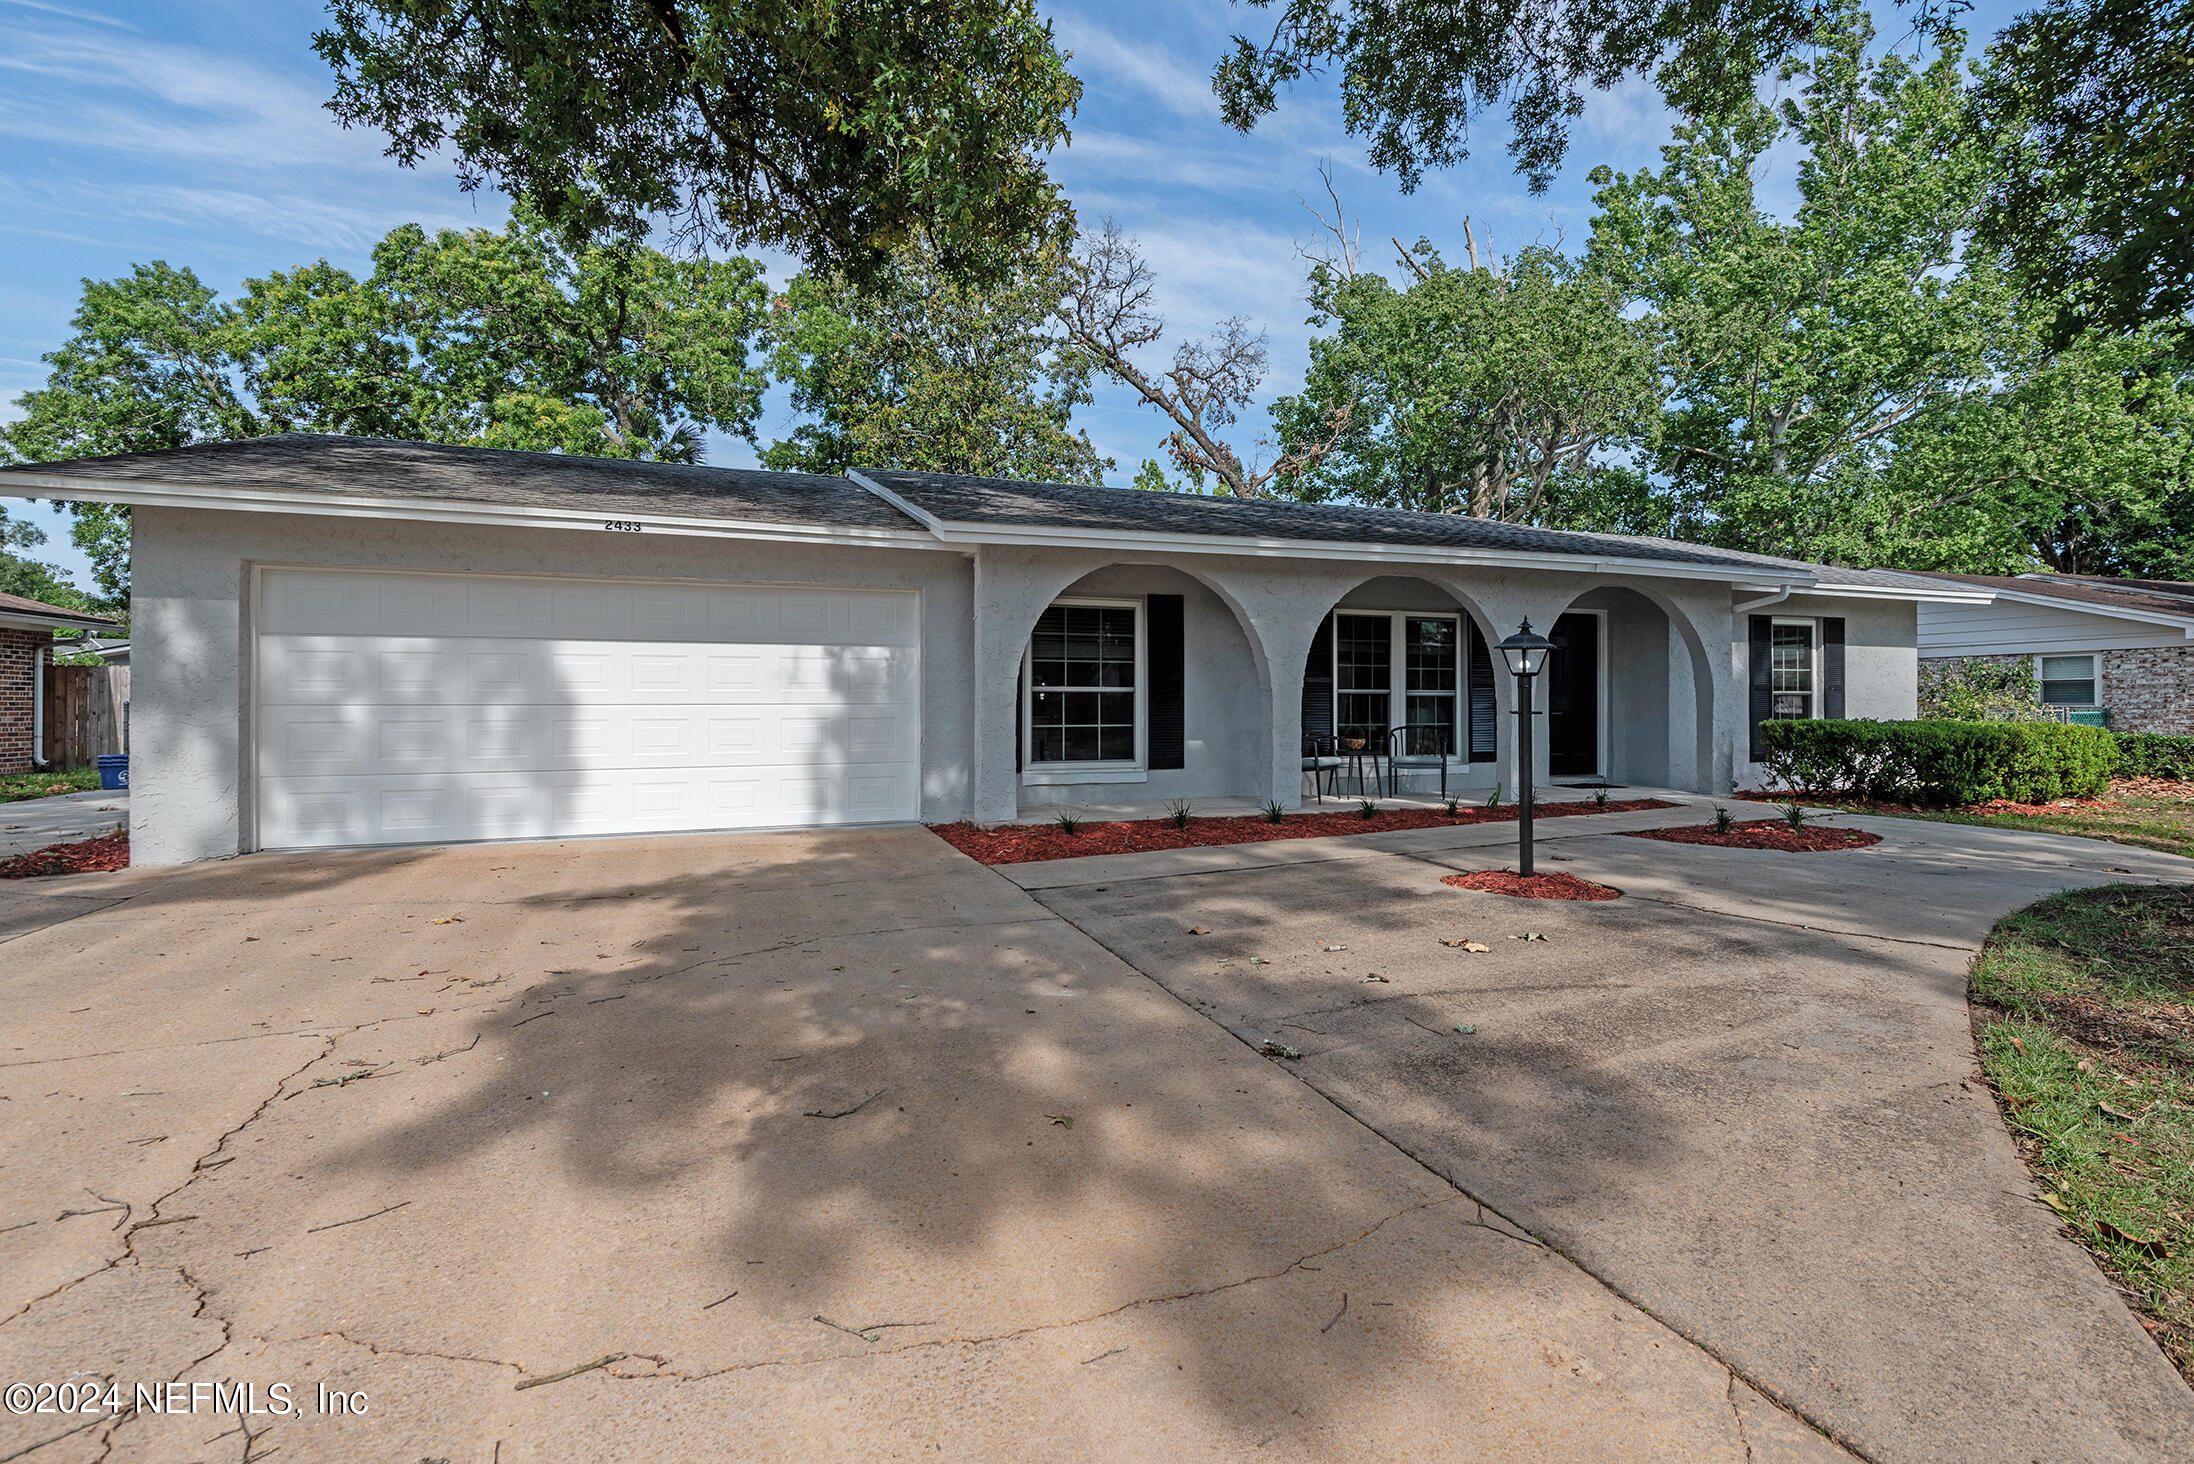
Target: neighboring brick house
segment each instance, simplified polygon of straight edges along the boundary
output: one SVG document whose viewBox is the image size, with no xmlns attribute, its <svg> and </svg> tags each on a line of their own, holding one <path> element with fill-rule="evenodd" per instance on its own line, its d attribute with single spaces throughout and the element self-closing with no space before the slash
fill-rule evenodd
<svg viewBox="0 0 2194 1464">
<path fill-rule="evenodd" d="M 2079 720 L 2102 720 L 2115 730 L 2194 735 L 2194 582 L 2119 579 L 2099 576 L 2036 574 L 2016 576 L 1939 575 L 1935 577 L 1996 591 L 1988 605 L 1919 605 L 1919 656 L 1924 662 L 1971 656 L 2032 661 L 2045 703 L 2064 707 Z"/>
<path fill-rule="evenodd" d="M 31 771 L 42 759 L 42 749 L 37 745 L 42 709 L 43 670 L 56 630 L 111 631 L 118 629 L 116 621 L 0 592 L 0 776 Z"/>
</svg>

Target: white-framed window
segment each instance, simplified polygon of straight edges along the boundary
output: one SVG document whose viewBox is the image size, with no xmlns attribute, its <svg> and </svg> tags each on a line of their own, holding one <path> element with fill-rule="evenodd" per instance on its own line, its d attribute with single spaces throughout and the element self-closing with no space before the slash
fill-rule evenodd
<svg viewBox="0 0 2194 1464">
<path fill-rule="evenodd" d="M 2100 705 L 2098 655 L 2090 653 L 2066 655 L 2037 655 L 2036 673 L 2041 703 L 2051 706 L 2092 707 Z"/>
<path fill-rule="evenodd" d="M 1776 619 L 1772 622 L 1770 667 L 1771 719 L 1805 720 L 1819 717 L 1820 651 L 1817 623 L 1812 619 Z"/>
<path fill-rule="evenodd" d="M 1025 655 L 1023 682 L 1023 762 L 1028 769 L 1141 770 L 1146 758 L 1145 649 L 1142 601 L 1073 599 L 1056 601 L 1039 616 Z"/>
<path fill-rule="evenodd" d="M 1465 630 L 1459 614 L 1343 610 L 1335 613 L 1333 635 L 1334 730 L 1339 737 L 1363 737 L 1369 748 L 1389 748 L 1392 729 L 1406 725 L 1440 729 L 1419 734 L 1404 752 L 1422 756 L 1442 747 L 1453 760 L 1467 756 L 1462 663 Z"/>
</svg>

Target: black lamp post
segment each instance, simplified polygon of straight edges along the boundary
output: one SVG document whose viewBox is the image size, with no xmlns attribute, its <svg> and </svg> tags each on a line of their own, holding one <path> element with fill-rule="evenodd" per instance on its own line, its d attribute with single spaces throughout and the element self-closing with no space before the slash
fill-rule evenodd
<svg viewBox="0 0 2194 1464">
<path fill-rule="evenodd" d="M 1526 618 L 1517 632 L 1497 644 L 1515 681 L 1519 732 L 1520 797 L 1519 802 L 1519 873 L 1526 878 L 1534 874 L 1532 837 L 1534 805 L 1533 794 L 1534 753 L 1533 742 L 1533 681 L 1541 672 L 1554 642 L 1533 632 Z"/>
</svg>

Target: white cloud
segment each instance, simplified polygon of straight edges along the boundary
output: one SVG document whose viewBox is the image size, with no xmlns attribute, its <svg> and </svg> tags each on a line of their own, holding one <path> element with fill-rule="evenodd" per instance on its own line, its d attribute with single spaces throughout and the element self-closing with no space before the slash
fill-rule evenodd
<svg viewBox="0 0 2194 1464">
<path fill-rule="evenodd" d="M 1146 36 L 1128 43 L 1084 16 L 1068 15 L 1056 18 L 1053 26 L 1060 48 L 1071 53 L 1069 68 L 1085 81 L 1097 77 L 1143 93 L 1179 116 L 1217 120 L 1218 107 L 1207 72 L 1197 70 Z"/>
</svg>

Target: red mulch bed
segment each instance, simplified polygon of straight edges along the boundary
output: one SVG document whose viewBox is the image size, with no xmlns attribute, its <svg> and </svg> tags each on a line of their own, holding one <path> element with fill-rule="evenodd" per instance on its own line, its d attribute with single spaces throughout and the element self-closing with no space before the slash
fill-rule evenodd
<svg viewBox="0 0 2194 1464">
<path fill-rule="evenodd" d="M 1573 901 L 1610 901 L 1622 897 L 1619 889 L 1590 882 L 1568 873 L 1536 873 L 1528 877 L 1507 870 L 1483 870 L 1443 877 L 1441 883 L 1455 887 L 1489 892 L 1521 898 Z"/>
<path fill-rule="evenodd" d="M 1735 823 L 1726 834 L 1710 826 L 1687 826 L 1629 832 L 1627 836 L 1679 843 L 1734 848 L 1777 850 L 1787 852 L 1821 852 L 1865 847 L 1880 842 L 1882 836 L 1861 830 L 1815 826 L 1793 831 L 1782 819 Z"/>
<path fill-rule="evenodd" d="M 1295 813 L 1276 825 L 1259 816 L 1191 817 L 1185 829 L 1163 819 L 1085 823 L 1071 836 L 1052 825 L 1006 826 L 986 830 L 965 822 L 931 827 L 935 833 L 956 848 L 985 864 L 1032 862 L 1097 855 L 1372 833 L 1431 827 L 1515 821 L 1518 816 L 1513 804 L 1494 808 L 1466 808 L 1451 816 L 1441 809 L 1388 809 L 1366 819 L 1357 812 Z M 1604 808 L 1585 801 L 1538 805 L 1534 812 L 1537 819 L 1670 808 L 1678 805 L 1655 799 L 1609 801 Z"/>
<path fill-rule="evenodd" d="M 23 878 L 93 872 L 113 872 L 129 867 L 129 839 L 126 831 L 118 830 L 110 834 L 74 843 L 62 844 L 0 860 L 0 879 Z"/>
</svg>

